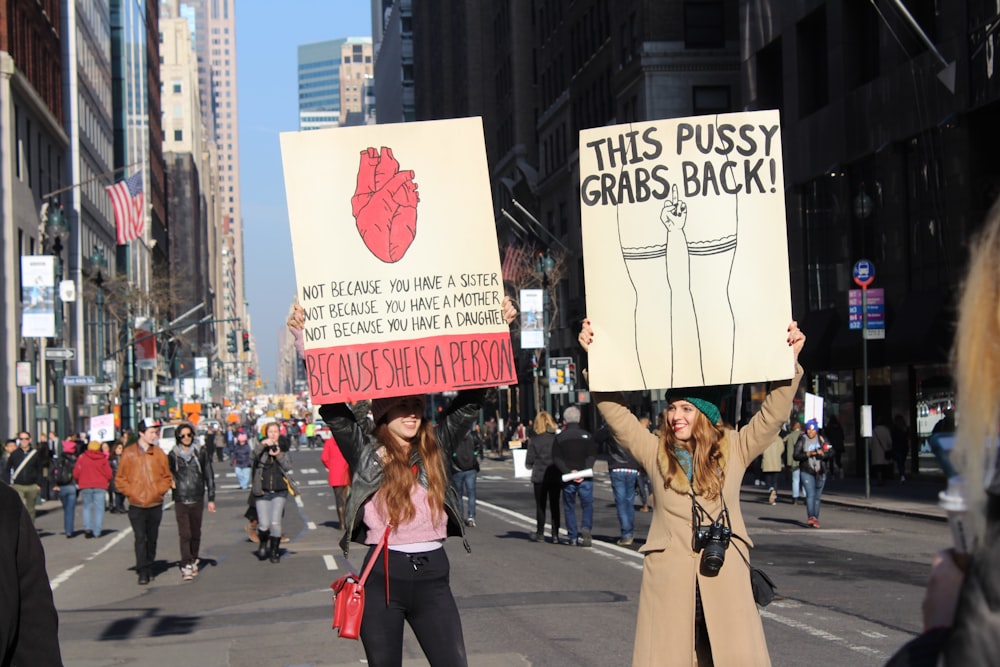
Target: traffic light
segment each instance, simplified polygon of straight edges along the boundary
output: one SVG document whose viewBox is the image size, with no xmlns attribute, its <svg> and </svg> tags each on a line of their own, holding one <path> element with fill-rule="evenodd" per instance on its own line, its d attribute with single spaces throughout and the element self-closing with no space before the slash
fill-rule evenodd
<svg viewBox="0 0 1000 667">
<path fill-rule="evenodd" d="M 236 331 L 230 331 L 227 335 L 227 349 L 229 353 L 234 354 L 238 352 L 236 335 Z"/>
<path fill-rule="evenodd" d="M 243 346 L 243 352 L 250 352 L 250 338 L 248 332 L 243 332 L 242 336 Z"/>
<path fill-rule="evenodd" d="M 570 363 L 567 367 L 567 377 L 566 381 L 570 391 L 574 391 L 576 384 L 576 372 L 574 363 Z"/>
<path fill-rule="evenodd" d="M 254 374 L 254 369 L 252 368 L 248 368 L 247 370 L 248 378 L 249 380 L 253 380 Z"/>
</svg>

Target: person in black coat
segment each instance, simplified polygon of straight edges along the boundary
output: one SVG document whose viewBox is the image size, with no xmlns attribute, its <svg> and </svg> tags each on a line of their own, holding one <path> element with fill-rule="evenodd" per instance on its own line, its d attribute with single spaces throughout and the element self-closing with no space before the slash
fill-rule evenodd
<svg viewBox="0 0 1000 667">
<path fill-rule="evenodd" d="M 5 483 L 0 482 L 0 666 L 61 667 L 62 663 L 58 637 L 58 618 L 46 569 L 44 551 L 36 530 L 23 503 L 16 492 Z"/>
<path fill-rule="evenodd" d="M 590 547 L 592 543 L 591 533 L 593 522 L 593 465 L 597 455 L 597 443 L 590 433 L 579 425 L 581 414 L 577 406 L 569 406 L 564 412 L 563 416 L 567 427 L 557 434 L 553 447 L 553 462 L 563 475 L 583 472 L 583 475 L 573 477 L 563 483 L 562 491 L 563 511 L 569 544 Z M 577 527 L 576 506 L 576 498 L 579 497 L 582 513 L 579 531 Z"/>
</svg>

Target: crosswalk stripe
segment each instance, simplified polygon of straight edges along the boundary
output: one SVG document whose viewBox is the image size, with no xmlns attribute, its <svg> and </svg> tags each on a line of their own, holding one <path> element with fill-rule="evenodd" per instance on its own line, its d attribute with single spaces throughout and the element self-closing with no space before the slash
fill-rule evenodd
<svg viewBox="0 0 1000 667">
<path fill-rule="evenodd" d="M 324 555 L 323 557 L 325 565 L 328 570 L 337 570 L 338 568 L 336 561 L 332 555 Z"/>
</svg>

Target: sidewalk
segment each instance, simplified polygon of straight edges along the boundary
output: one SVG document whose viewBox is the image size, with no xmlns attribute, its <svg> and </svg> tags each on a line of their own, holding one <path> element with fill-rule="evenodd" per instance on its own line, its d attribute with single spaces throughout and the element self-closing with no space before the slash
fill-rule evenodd
<svg viewBox="0 0 1000 667">
<path fill-rule="evenodd" d="M 928 518 L 945 521 L 946 513 L 938 507 L 938 492 L 945 489 L 946 483 L 943 477 L 923 476 L 917 479 L 909 479 L 904 484 L 894 480 L 885 482 L 883 486 L 878 486 L 873 477 L 870 487 L 870 497 L 865 498 L 865 482 L 863 478 L 828 479 L 822 494 L 822 503 L 918 517 Z M 742 489 L 743 493 L 766 496 L 768 492 L 765 487 L 755 487 L 748 474 L 749 483 L 745 482 Z M 784 488 L 779 488 L 778 495 L 779 502 L 791 502 L 791 493 L 786 480 L 782 480 Z"/>
</svg>

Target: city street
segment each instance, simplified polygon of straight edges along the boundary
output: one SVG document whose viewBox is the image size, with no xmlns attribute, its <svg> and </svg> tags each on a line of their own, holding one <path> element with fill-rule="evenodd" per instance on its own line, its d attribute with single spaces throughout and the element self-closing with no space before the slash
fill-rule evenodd
<svg viewBox="0 0 1000 667">
<path fill-rule="evenodd" d="M 165 511 L 158 548 L 160 570 L 149 587 L 137 586 L 133 565 L 132 536 L 126 515 L 107 515 L 101 539 L 64 538 L 59 502 L 48 501 L 38 519 L 60 620 L 60 641 L 67 666 L 140 665 L 333 666 L 365 664 L 361 643 L 338 638 L 331 629 L 331 582 L 348 567 L 335 545 L 340 535 L 318 450 L 292 453 L 303 493 L 286 514 L 285 533 L 292 538 L 279 565 L 257 561 L 244 531 L 245 492 L 238 489 L 228 463 L 218 466 L 218 513 L 205 515 L 201 573 L 194 582 L 182 582 L 176 564 L 178 545 L 172 508 Z M 461 612 L 471 665 L 629 665 L 642 562 L 636 550 L 647 530 L 650 514 L 637 513 L 636 544 L 631 548 L 616 547 L 617 523 L 606 473 L 598 476 L 593 549 L 534 543 L 526 539 L 533 526 L 533 502 L 529 482 L 513 478 L 511 461 L 485 460 L 479 476 L 477 526 L 468 530 L 472 553 L 466 554 L 460 541 L 451 538 L 446 546 L 452 563 L 452 584 Z M 781 597 L 762 612 L 773 664 L 882 665 L 897 647 L 919 631 L 922 590 L 932 555 L 950 541 L 947 525 L 943 521 L 823 505 L 821 530 L 806 529 L 804 506 L 782 502 L 770 507 L 752 485 L 744 495 L 744 516 L 757 545 L 753 561 L 775 579 Z M 408 665 L 427 664 L 408 630 L 405 648 Z M 363 550 L 352 545 L 350 562 L 359 565 Z M 725 567 L 743 565 L 728 558 Z"/>
</svg>

